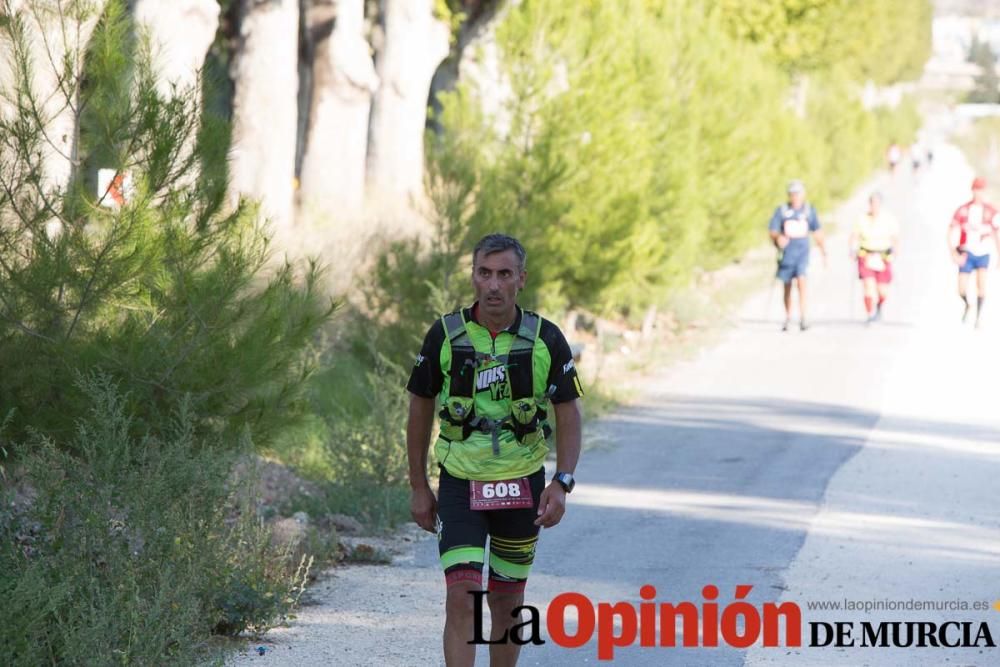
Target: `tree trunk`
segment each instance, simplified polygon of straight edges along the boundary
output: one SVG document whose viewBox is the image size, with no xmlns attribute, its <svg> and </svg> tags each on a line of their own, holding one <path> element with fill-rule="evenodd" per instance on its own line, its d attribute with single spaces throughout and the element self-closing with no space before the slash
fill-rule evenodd
<svg viewBox="0 0 1000 667">
<path fill-rule="evenodd" d="M 219 25 L 220 8 L 216 0 L 174 0 L 170 3 L 159 0 L 134 0 L 133 15 L 138 25 L 146 30 L 151 42 L 152 63 L 158 94 L 168 99 L 176 95 L 190 99 L 195 109 L 201 109 L 200 72 Z M 178 158 L 178 162 L 186 160 L 193 154 L 196 138 L 193 134 L 187 140 Z M 197 170 L 193 169 L 186 172 L 177 185 L 193 185 L 197 178 Z"/>
<path fill-rule="evenodd" d="M 803 119 L 807 116 L 808 112 L 809 78 L 806 74 L 798 74 L 793 78 L 791 104 L 793 111 L 798 117 Z"/>
<path fill-rule="evenodd" d="M 433 15 L 434 0 L 383 0 L 385 38 L 376 60 L 376 70 L 381 83 L 375 97 L 370 128 L 368 154 L 367 197 L 385 216 L 401 213 L 420 205 L 422 199 L 424 158 L 423 144 L 430 84 L 436 68 L 449 53 L 449 27 Z"/>
<path fill-rule="evenodd" d="M 78 165 L 79 95 L 84 59 L 88 43 L 107 0 L 101 0 L 85 3 L 74 0 L 59 0 L 44 2 L 40 0 L 5 2 L 3 8 L 8 15 L 18 14 L 24 21 L 31 73 L 31 89 L 39 124 L 45 130 L 41 146 L 41 190 L 55 197 L 67 187 Z M 13 69 L 4 72 L 4 85 L 17 85 Z"/>
<path fill-rule="evenodd" d="M 497 39 L 497 29 L 506 17 L 511 4 L 494 0 L 483 2 L 465 4 L 468 19 L 461 25 L 452 54 L 444 64 L 437 69 L 431 84 L 431 103 L 437 113 L 442 109 L 437 97 L 440 93 L 454 90 L 459 81 L 473 89 L 484 115 L 501 136 L 509 134 L 511 123 L 509 104 L 513 96 L 511 83 L 502 66 L 502 56 Z M 441 132 L 444 128 L 434 127 Z"/>
<path fill-rule="evenodd" d="M 329 38 L 318 43 L 313 75 L 314 86 L 307 141 L 301 172 L 301 211 L 315 221 L 337 223 L 338 227 L 358 220 L 363 213 L 368 127 L 372 95 L 379 85 L 369 45 L 364 36 L 364 0 L 338 0 L 335 27 Z"/>
<path fill-rule="evenodd" d="M 233 103 L 233 134 L 230 189 L 234 196 L 244 195 L 260 202 L 262 215 L 269 219 L 276 235 L 289 237 L 293 220 L 294 187 L 297 126 L 299 0 L 241 0 L 240 42 L 234 64 L 235 93 Z"/>
<path fill-rule="evenodd" d="M 188 90 L 198 85 L 200 69 L 218 28 L 220 8 L 216 0 L 173 0 L 166 2 L 159 0 L 133 0 L 133 11 L 136 22 L 147 30 L 152 42 L 153 65 L 157 78 L 157 89 L 162 96 L 169 97 L 174 86 L 179 91 Z"/>
</svg>

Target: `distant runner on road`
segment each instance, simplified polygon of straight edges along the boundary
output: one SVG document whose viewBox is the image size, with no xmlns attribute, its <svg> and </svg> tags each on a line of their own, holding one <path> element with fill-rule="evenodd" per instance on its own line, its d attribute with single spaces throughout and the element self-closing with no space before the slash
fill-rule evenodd
<svg viewBox="0 0 1000 667">
<path fill-rule="evenodd" d="M 880 320 L 892 278 L 892 263 L 898 256 L 899 223 L 888 211 L 882 209 L 882 195 L 876 191 L 870 195 L 868 210 L 857 222 L 850 235 L 849 244 L 851 255 L 857 262 L 859 279 L 863 282 L 864 292 L 863 299 L 868 323 Z"/>
<path fill-rule="evenodd" d="M 923 156 L 922 149 L 918 143 L 914 143 L 909 148 L 909 153 L 913 175 L 918 175 L 921 165 L 921 160 Z"/>
<path fill-rule="evenodd" d="M 769 233 L 772 241 L 779 252 L 778 265 L 776 277 L 783 282 L 785 318 L 781 331 L 787 331 L 791 323 L 793 281 L 798 290 L 800 322 L 800 330 L 805 331 L 808 327 L 806 316 L 807 299 L 806 278 L 810 256 L 810 233 L 814 237 L 826 263 L 827 258 L 824 238 L 815 209 L 806 200 L 805 187 L 801 180 L 794 180 L 789 183 L 787 190 L 788 202 L 776 208 L 769 222 Z"/>
<path fill-rule="evenodd" d="M 902 151 L 898 144 L 892 141 L 886 152 L 886 160 L 889 171 L 894 174 L 897 167 L 902 158 Z"/>
<path fill-rule="evenodd" d="M 1000 227 L 1000 220 L 997 209 L 984 201 L 985 179 L 977 176 L 972 183 L 972 199 L 959 207 L 954 214 L 948 229 L 948 246 L 954 261 L 958 267 L 958 293 L 964 305 L 962 320 L 963 324 L 967 320 L 970 309 L 970 303 L 967 294 L 969 275 L 975 271 L 977 291 L 977 305 L 975 325 L 979 327 L 986 293 L 987 271 L 993 246 L 1000 252 L 1000 237 L 997 232 Z"/>
<path fill-rule="evenodd" d="M 565 510 L 566 496 L 575 487 L 574 474 L 581 447 L 581 418 L 578 400 L 583 394 L 568 342 L 554 323 L 516 305 L 517 293 L 524 288 L 526 255 L 522 244 L 510 236 L 495 234 L 484 237 L 473 250 L 472 283 L 477 301 L 471 306 L 441 316 L 428 331 L 406 387 L 411 394 L 407 439 L 412 517 L 423 529 L 437 533 L 440 559 L 447 587 L 444 653 L 447 667 L 474 665 L 474 594 L 482 590 L 483 565 L 488 563 L 487 601 L 491 612 L 493 640 L 505 636 L 519 619 L 512 612 L 521 606 L 541 527 L 551 528 L 560 522 Z M 427 479 L 427 457 L 435 415 L 441 421 L 433 452 L 441 471 L 436 498 Z M 490 646 L 491 665 L 516 665 L 520 644 L 510 641 Z M 547 486 L 543 466 L 548 450 L 553 416 L 556 428 L 556 472 Z"/>
</svg>

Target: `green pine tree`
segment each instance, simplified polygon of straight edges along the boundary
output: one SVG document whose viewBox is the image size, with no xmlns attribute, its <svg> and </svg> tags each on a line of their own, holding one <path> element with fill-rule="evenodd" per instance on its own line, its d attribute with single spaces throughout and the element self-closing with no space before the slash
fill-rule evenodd
<svg viewBox="0 0 1000 667">
<path fill-rule="evenodd" d="M 94 3 L 71 2 L 73 10 L 53 18 L 44 2 L 30 2 L 18 12 L 9 11 L 0 28 L 12 65 L 0 118 L 0 406 L 0 414 L 15 413 L 6 435 L 17 442 L 29 428 L 54 437 L 68 434 L 89 405 L 76 380 L 97 370 L 108 375 L 125 391 L 138 428 L 156 430 L 186 396 L 203 429 L 228 430 L 251 426 L 258 441 L 289 423 L 301 412 L 300 389 L 310 368 L 308 346 L 334 306 L 320 288 L 320 271 L 314 262 L 302 267 L 275 261 L 267 233 L 252 203 L 226 204 L 226 153 L 230 128 L 223 119 L 200 109 L 198 90 L 176 90 L 169 97 L 158 93 L 147 46 L 132 23 L 123 0 L 109 1 L 99 18 L 86 52 L 68 52 L 61 62 L 38 60 L 32 30 L 46 21 L 83 21 Z M 54 109 L 71 109 L 75 133 L 69 180 L 54 183 L 47 175 L 56 137 L 50 136 Z M 111 169 L 118 175 L 115 189 L 98 190 L 98 169 Z M 50 67 L 56 86 L 38 90 L 39 67 Z M 71 32 L 79 22 L 60 26 Z M 54 108 L 46 94 L 59 98 Z M 129 179 L 131 191 L 120 191 Z"/>
<path fill-rule="evenodd" d="M 1000 103 L 1000 78 L 997 73 L 997 55 L 988 43 L 979 41 L 977 36 L 974 36 L 969 52 L 968 60 L 978 65 L 981 69 L 980 74 L 976 76 L 974 89 L 967 96 L 967 102 L 990 104 Z"/>
</svg>

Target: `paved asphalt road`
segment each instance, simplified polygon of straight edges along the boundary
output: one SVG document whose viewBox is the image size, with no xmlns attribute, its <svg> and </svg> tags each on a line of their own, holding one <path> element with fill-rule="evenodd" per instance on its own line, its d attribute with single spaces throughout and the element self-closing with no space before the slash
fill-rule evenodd
<svg viewBox="0 0 1000 667">
<path fill-rule="evenodd" d="M 933 171 L 916 180 L 908 173 L 880 181 L 887 207 L 903 221 L 903 235 L 895 291 L 883 323 L 868 327 L 860 323 L 862 307 L 843 235 L 831 240 L 829 266 L 824 269 L 814 254 L 812 330 L 780 334 L 780 295 L 762 292 L 744 304 L 737 327 L 721 342 L 693 359 L 654 373 L 639 402 L 596 425 L 606 446 L 587 452 L 578 470 L 579 484 L 562 525 L 543 534 L 528 591 L 528 602 L 543 608 L 560 592 L 576 591 L 595 601 L 639 603 L 639 587 L 653 584 L 657 602 L 703 601 L 702 587 L 718 586 L 720 610 L 733 601 L 737 584 L 753 585 L 747 600 L 758 608 L 768 601 L 793 601 L 801 608 L 804 644 L 809 642 L 809 622 L 852 621 L 854 639 L 860 643 L 862 621 L 958 621 L 989 622 L 994 640 L 1000 644 L 1000 610 L 820 611 L 807 606 L 818 601 L 903 602 L 910 600 L 992 604 L 1000 598 L 1000 373 L 1000 292 L 988 305 L 983 329 L 960 326 L 953 268 L 945 251 L 945 228 L 953 208 L 967 196 L 971 172 L 957 149 L 940 146 Z M 307 608 L 293 627 L 272 633 L 267 655 L 248 655 L 233 664 L 439 665 L 443 589 L 434 540 L 422 540 L 392 567 L 347 568 L 325 583 L 321 606 Z M 613 664 L 706 666 L 771 665 L 1000 665 L 1000 649 L 760 647 L 749 648 L 630 648 L 616 650 Z M 557 647 L 546 634 L 547 644 L 523 651 L 521 665 L 598 665 L 595 640 L 575 650 Z M 863 209 L 863 192 L 838 212 L 841 230 Z M 991 271 L 994 290 L 1000 291 L 1000 276 Z"/>
</svg>

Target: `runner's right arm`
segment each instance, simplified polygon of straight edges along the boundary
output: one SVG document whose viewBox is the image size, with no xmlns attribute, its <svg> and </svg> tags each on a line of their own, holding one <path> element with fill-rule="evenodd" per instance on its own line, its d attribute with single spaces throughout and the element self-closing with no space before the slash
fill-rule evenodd
<svg viewBox="0 0 1000 667">
<path fill-rule="evenodd" d="M 788 239 L 783 233 L 783 219 L 781 215 L 781 207 L 777 207 L 769 222 L 769 235 L 775 247 L 779 250 L 783 250 L 788 245 Z"/>
<path fill-rule="evenodd" d="M 429 483 L 427 475 L 427 458 L 432 436 L 437 396 L 443 387 L 443 374 L 440 364 L 440 356 L 445 337 L 443 325 L 439 319 L 431 326 L 424 339 L 421 350 L 417 357 L 406 388 L 411 394 L 406 436 L 407 451 L 411 492 L 411 514 L 415 522 L 426 531 L 435 532 L 437 502 Z"/>
<path fill-rule="evenodd" d="M 850 233 L 848 241 L 849 258 L 853 260 L 858 258 L 858 254 L 860 250 L 862 237 L 863 223 L 867 216 L 868 215 L 864 215 L 855 220 Z"/>
<path fill-rule="evenodd" d="M 427 478 L 427 457 L 430 444 L 434 418 L 435 399 L 411 394 L 406 438 L 409 469 L 409 478 L 411 489 L 411 514 L 414 521 L 422 528 L 430 532 L 435 532 L 436 501 Z"/>
<path fill-rule="evenodd" d="M 964 263 L 963 254 L 958 248 L 959 247 L 961 230 L 957 221 L 957 211 L 955 216 L 950 223 L 947 232 L 947 242 L 950 254 L 954 262 L 960 265 Z"/>
</svg>

